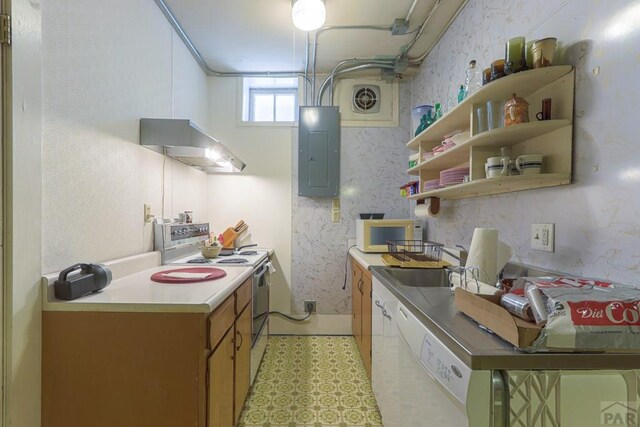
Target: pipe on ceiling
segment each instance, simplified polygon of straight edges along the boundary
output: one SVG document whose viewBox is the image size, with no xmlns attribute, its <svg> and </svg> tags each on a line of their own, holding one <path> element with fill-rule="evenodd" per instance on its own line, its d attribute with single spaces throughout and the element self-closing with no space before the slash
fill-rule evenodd
<svg viewBox="0 0 640 427">
<path fill-rule="evenodd" d="M 405 21 L 409 22 L 410 18 L 413 13 L 416 6 L 419 0 L 413 0 L 413 2 L 406 16 Z"/>
<path fill-rule="evenodd" d="M 187 48 L 206 75 L 220 77 L 304 77 L 307 83 L 311 83 L 307 75 L 302 71 L 279 71 L 275 72 L 271 71 L 245 72 L 223 72 L 211 69 L 205 61 L 178 21 L 173 13 L 167 5 L 164 0 L 154 0 L 157 5 L 161 10 L 173 28 L 178 34 L 181 39 L 185 44 Z"/>
<path fill-rule="evenodd" d="M 315 97 L 315 92 L 316 70 L 317 53 L 318 45 L 318 39 L 320 35 L 327 31 L 336 30 L 351 30 L 364 29 L 368 30 L 391 31 L 391 26 L 361 25 L 347 25 L 345 26 L 326 26 L 321 28 L 314 33 L 313 45 L 312 62 L 312 74 L 311 78 L 313 82 L 312 87 L 312 102 Z"/>
<path fill-rule="evenodd" d="M 421 26 L 418 32 L 408 45 L 401 49 L 401 52 L 397 55 L 396 60 L 398 60 L 403 57 L 407 55 L 407 53 L 411 50 L 423 33 L 429 20 L 440 4 L 441 4 L 442 0 L 436 0 L 435 4 L 428 13 Z"/>
<path fill-rule="evenodd" d="M 384 60 L 380 60 L 360 59 L 355 58 L 351 59 L 347 59 L 340 62 L 334 67 L 331 73 L 323 82 L 319 91 L 319 95 L 315 101 L 317 106 L 321 105 L 322 96 L 323 96 L 326 89 L 327 84 L 329 84 L 330 90 L 330 105 L 333 105 L 333 91 L 334 81 L 336 74 L 341 67 L 349 63 L 358 64 L 379 65 L 385 68 L 389 66 L 393 67 L 394 65 L 393 61 Z"/>
<path fill-rule="evenodd" d="M 409 64 L 415 64 L 420 65 L 428 55 L 431 51 L 438 43 L 445 33 L 449 28 L 462 11 L 469 0 L 465 0 L 455 13 L 447 23 L 443 30 L 438 35 L 434 41 L 433 45 L 421 54 L 415 57 L 409 57 Z"/>
</svg>

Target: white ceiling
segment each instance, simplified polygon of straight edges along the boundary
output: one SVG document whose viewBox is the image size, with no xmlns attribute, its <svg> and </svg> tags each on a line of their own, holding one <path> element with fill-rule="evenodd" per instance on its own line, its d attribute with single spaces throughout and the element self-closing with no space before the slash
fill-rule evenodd
<svg viewBox="0 0 640 427">
<path fill-rule="evenodd" d="M 165 0 L 166 4 L 211 69 L 222 72 L 281 71 L 299 71 L 304 69 L 305 43 L 306 33 L 294 27 L 291 20 L 291 0 Z M 340 60 L 355 58 L 369 59 L 384 56 L 395 56 L 401 47 L 406 44 L 416 35 L 392 36 L 390 31 L 358 30 L 336 30 L 324 32 L 319 38 L 318 57 L 318 72 L 329 72 Z M 334 26 L 347 25 L 378 25 L 391 26 L 395 18 L 404 18 L 414 0 L 326 0 L 327 18 L 326 25 Z M 430 20 L 423 35 L 410 52 L 410 56 L 417 56 L 432 46 L 466 0 L 442 0 Z M 410 21 L 410 31 L 418 28 L 437 0 L 418 0 Z"/>
</svg>

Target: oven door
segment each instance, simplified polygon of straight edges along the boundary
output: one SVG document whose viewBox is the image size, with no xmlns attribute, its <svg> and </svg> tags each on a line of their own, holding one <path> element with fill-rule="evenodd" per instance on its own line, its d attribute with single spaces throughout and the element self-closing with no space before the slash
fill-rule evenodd
<svg viewBox="0 0 640 427">
<path fill-rule="evenodd" d="M 267 319 L 269 311 L 269 273 L 266 261 L 256 268 L 253 275 L 253 317 L 252 340 L 252 345 L 255 343 Z"/>
</svg>

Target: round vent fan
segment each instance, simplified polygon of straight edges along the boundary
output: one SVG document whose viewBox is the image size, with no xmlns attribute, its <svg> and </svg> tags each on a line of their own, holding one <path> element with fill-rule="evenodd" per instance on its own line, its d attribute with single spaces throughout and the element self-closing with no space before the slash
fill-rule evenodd
<svg viewBox="0 0 640 427">
<path fill-rule="evenodd" d="M 377 113 L 380 109 L 380 90 L 378 86 L 370 85 L 358 85 L 353 87 L 353 94 L 352 103 L 354 112 L 369 114 L 370 113 Z"/>
</svg>

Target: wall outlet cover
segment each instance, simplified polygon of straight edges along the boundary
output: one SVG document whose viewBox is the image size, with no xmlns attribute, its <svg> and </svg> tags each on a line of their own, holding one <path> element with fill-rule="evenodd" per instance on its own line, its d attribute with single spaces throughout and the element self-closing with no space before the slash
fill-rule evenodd
<svg viewBox="0 0 640 427">
<path fill-rule="evenodd" d="M 555 248 L 555 225 L 553 224 L 533 223 L 531 226 L 531 249 L 549 252 L 554 252 Z"/>
</svg>

